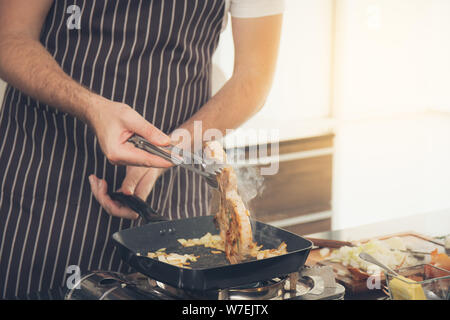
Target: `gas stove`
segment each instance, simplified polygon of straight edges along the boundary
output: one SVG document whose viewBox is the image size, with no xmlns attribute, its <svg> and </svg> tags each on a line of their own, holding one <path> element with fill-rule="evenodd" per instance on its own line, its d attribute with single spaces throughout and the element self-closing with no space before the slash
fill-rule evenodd
<svg viewBox="0 0 450 320">
<path fill-rule="evenodd" d="M 333 271 L 327 267 L 317 267 L 311 268 L 305 267 L 298 271 L 287 276 L 248 284 L 231 288 L 203 291 L 193 291 L 177 288 L 149 278 L 139 273 L 125 274 L 107 271 L 93 271 L 82 276 L 77 287 L 66 292 L 65 300 L 325 300 L 343 300 L 345 292 L 344 287 L 335 281 Z"/>
</svg>

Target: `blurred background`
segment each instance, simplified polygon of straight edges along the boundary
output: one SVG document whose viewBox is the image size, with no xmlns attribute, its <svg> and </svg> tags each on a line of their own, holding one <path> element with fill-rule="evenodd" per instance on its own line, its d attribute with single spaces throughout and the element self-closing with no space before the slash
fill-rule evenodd
<svg viewBox="0 0 450 320">
<path fill-rule="evenodd" d="M 277 72 L 272 91 L 263 110 L 245 124 L 244 128 L 276 128 L 280 130 L 281 167 L 279 177 L 268 177 L 266 193 L 255 206 L 256 214 L 278 226 L 290 228 L 300 233 L 311 233 L 332 229 L 339 229 L 417 214 L 450 209 L 450 0 L 286 0 L 287 4 Z M 229 22 L 215 57 L 215 73 L 214 90 L 218 90 L 225 80 L 230 77 L 233 67 L 233 46 Z M 0 98 L 6 85 L 0 81 Z"/>
<path fill-rule="evenodd" d="M 331 218 L 331 228 L 339 229 L 418 214 L 450 209 L 450 0 L 286 0 L 286 8 L 278 67 L 272 91 L 265 107 L 243 127 L 279 127 L 282 140 L 307 139 L 333 134 L 332 158 L 326 166 L 331 166 L 331 183 L 330 206 L 324 208 Z M 216 62 L 228 77 L 232 68 L 232 42 L 229 23 L 216 56 Z M 315 193 L 327 193 L 328 184 L 323 177 L 320 187 L 313 179 L 302 175 L 291 185 L 304 184 L 297 192 L 309 193 L 308 188 L 323 188 Z M 296 229 L 303 233 L 320 231 L 310 225 L 311 229 Z M 326 195 L 316 195 L 317 202 L 326 201 Z M 323 167 L 313 174 L 318 176 L 329 168 Z M 297 166 L 309 165 L 302 160 L 297 162 Z M 326 155 L 322 154 L 315 158 L 317 162 Z M 298 210 L 297 215 L 306 213 Z"/>
</svg>

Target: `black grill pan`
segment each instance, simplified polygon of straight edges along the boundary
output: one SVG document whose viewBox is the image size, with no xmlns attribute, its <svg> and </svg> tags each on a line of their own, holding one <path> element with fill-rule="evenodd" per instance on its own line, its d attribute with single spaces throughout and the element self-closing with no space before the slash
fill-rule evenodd
<svg viewBox="0 0 450 320">
<path fill-rule="evenodd" d="M 181 238 L 188 239 L 201 237 L 207 233 L 218 234 L 219 232 L 215 225 L 213 216 L 197 217 L 177 220 L 154 222 L 142 226 L 124 230 L 114 233 L 112 238 L 118 248 L 123 260 L 138 271 L 151 278 L 179 288 L 191 290 L 208 290 L 223 289 L 284 276 L 297 271 L 304 265 L 312 246 L 312 242 L 290 232 L 252 219 L 253 236 L 255 241 L 265 249 L 277 248 L 281 242 L 286 242 L 288 254 L 259 260 L 249 260 L 233 265 L 228 263 L 224 254 L 211 254 L 212 249 L 201 246 L 184 248 L 177 240 Z M 147 252 L 153 252 L 165 247 L 167 253 L 176 252 L 180 254 L 193 253 L 200 256 L 197 262 L 190 264 L 191 269 L 174 266 L 146 256 Z M 127 202 L 126 197 L 115 194 L 113 198 L 125 204 Z M 137 210 L 135 205 L 133 210 Z M 144 202 L 142 205 L 147 206 Z"/>
</svg>

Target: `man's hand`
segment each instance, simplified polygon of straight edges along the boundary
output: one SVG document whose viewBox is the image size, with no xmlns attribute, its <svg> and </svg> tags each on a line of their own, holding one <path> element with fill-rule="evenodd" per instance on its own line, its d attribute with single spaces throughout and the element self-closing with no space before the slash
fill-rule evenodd
<svg viewBox="0 0 450 320">
<path fill-rule="evenodd" d="M 154 168 L 132 167 L 127 167 L 127 171 L 126 176 L 119 191 L 129 195 L 134 195 L 145 201 L 149 195 L 156 181 L 165 170 L 166 169 Z M 140 216 L 129 208 L 122 206 L 118 203 L 110 198 L 107 193 L 107 184 L 105 180 L 99 179 L 92 174 L 89 178 L 91 189 L 96 199 L 101 205 L 110 215 L 122 218 L 131 219 L 136 219 Z"/>
<path fill-rule="evenodd" d="M 91 108 L 85 109 L 84 117 L 94 130 L 98 139 L 101 148 L 107 158 L 112 164 L 121 165 L 129 165 L 149 167 L 160 167 L 164 168 L 172 166 L 172 163 L 135 147 L 126 141 L 135 133 L 136 133 L 155 145 L 163 146 L 170 143 L 170 138 L 143 118 L 143 117 L 130 107 L 125 104 L 110 101 L 101 97 L 95 97 Z"/>
<path fill-rule="evenodd" d="M 164 173 L 166 169 L 158 168 L 149 168 L 137 167 L 127 166 L 126 176 L 119 191 L 129 195 L 134 195 L 140 198 L 145 201 L 149 195 L 157 179 Z"/>
</svg>

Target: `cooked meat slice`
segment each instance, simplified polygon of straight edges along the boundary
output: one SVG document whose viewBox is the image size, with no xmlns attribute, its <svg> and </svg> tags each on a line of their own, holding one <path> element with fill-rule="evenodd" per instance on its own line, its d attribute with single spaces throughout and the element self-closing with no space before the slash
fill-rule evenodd
<svg viewBox="0 0 450 320">
<path fill-rule="evenodd" d="M 237 186 L 237 177 L 232 167 L 227 164 L 217 178 L 219 186 L 220 198 L 220 205 L 219 210 L 215 217 L 215 220 L 220 230 L 220 235 L 225 244 L 225 251 L 228 261 L 233 264 L 237 263 L 245 259 L 251 252 L 255 245 L 253 238 L 250 220 L 248 211 L 242 199 L 238 193 Z M 205 151 L 206 155 L 223 164 L 226 160 L 226 155 L 220 143 L 215 141 L 207 144 Z"/>
<path fill-rule="evenodd" d="M 229 262 L 233 264 L 242 261 L 250 254 L 251 250 L 255 245 L 253 241 L 252 229 L 249 217 L 249 212 L 246 208 L 241 198 L 235 190 L 232 190 L 225 193 L 225 197 L 222 201 L 223 211 L 222 215 L 225 215 L 228 219 L 228 228 L 225 234 L 225 252 Z"/>
</svg>

